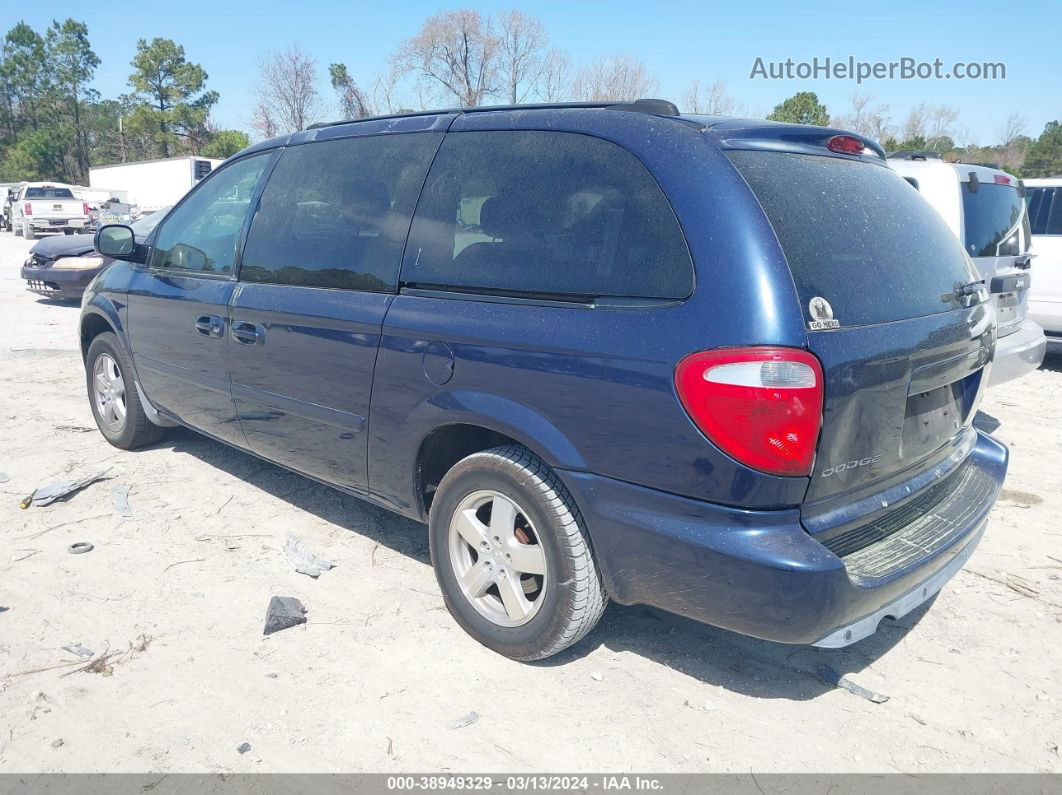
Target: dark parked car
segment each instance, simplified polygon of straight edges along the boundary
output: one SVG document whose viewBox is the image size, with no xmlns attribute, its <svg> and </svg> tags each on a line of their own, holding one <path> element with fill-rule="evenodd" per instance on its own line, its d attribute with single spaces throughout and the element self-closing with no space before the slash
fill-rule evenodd
<svg viewBox="0 0 1062 795">
<path fill-rule="evenodd" d="M 31 248 L 30 253 L 21 270 L 21 277 L 26 280 L 28 290 L 39 295 L 58 300 L 80 300 L 86 288 L 95 276 L 115 260 L 99 254 L 94 249 L 94 236 L 89 233 L 65 236 L 55 236 L 42 239 Z M 130 226 L 138 240 L 144 240 L 164 217 L 169 208 L 145 216 Z"/>
<path fill-rule="evenodd" d="M 1007 469 L 1007 449 L 971 425 L 994 357 L 995 325 L 987 294 L 954 235 L 868 139 L 826 128 L 679 115 L 670 103 L 649 100 L 626 104 L 468 109 L 330 124 L 260 143 L 236 155 L 202 181 L 142 244 L 123 226 L 106 226 L 97 234 L 97 250 L 121 260 L 99 276 L 84 304 L 80 330 L 91 406 L 103 436 L 120 449 L 149 444 L 176 422 L 427 524 L 431 555 L 445 601 L 459 624 L 483 644 L 515 659 L 536 660 L 566 648 L 591 630 L 608 601 L 645 603 L 762 639 L 834 647 L 858 641 L 933 596 L 973 553 Z"/>
</svg>

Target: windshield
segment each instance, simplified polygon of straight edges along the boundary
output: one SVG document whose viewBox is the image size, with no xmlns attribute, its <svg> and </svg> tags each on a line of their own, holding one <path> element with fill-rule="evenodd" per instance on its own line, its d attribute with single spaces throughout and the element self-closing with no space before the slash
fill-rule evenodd
<svg viewBox="0 0 1062 795">
<path fill-rule="evenodd" d="M 963 182 L 962 189 L 965 245 L 967 253 L 972 257 L 1016 256 L 1021 253 L 1020 233 L 1023 203 L 1016 186 L 981 182 L 977 183 Z"/>
<path fill-rule="evenodd" d="M 967 305 L 957 289 L 979 279 L 955 236 L 914 187 L 893 171 L 870 163 L 833 157 L 758 151 L 732 151 L 727 154 L 753 190 L 770 221 L 787 260 L 808 321 L 812 321 L 810 305 L 830 308 L 841 327 L 891 322 L 940 313 Z"/>
<path fill-rule="evenodd" d="M 164 218 L 172 207 L 164 207 L 164 208 L 145 216 L 130 224 L 136 238 L 141 239 L 146 238 Z"/>
<path fill-rule="evenodd" d="M 75 199 L 70 189 L 66 188 L 50 187 L 31 187 L 26 189 L 25 198 L 30 200 L 37 199 Z"/>
</svg>

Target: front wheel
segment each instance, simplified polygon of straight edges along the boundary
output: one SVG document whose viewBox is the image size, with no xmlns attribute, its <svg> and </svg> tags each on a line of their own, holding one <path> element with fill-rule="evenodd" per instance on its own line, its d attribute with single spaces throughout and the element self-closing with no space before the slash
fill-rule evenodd
<svg viewBox="0 0 1062 795">
<path fill-rule="evenodd" d="M 151 423 L 142 407 L 133 378 L 131 365 L 116 336 L 109 331 L 96 336 L 90 345 L 86 359 L 86 376 L 90 405 L 99 430 L 113 446 L 123 449 L 134 449 L 158 441 L 164 433 L 164 429 Z"/>
<path fill-rule="evenodd" d="M 432 561 L 447 607 L 459 624 L 480 643 L 512 659 L 527 661 L 542 659 L 564 650 L 584 637 L 596 625 L 608 602 L 579 510 L 567 489 L 548 465 L 524 447 L 507 445 L 465 457 L 446 474 L 436 491 L 429 517 L 429 538 Z"/>
</svg>

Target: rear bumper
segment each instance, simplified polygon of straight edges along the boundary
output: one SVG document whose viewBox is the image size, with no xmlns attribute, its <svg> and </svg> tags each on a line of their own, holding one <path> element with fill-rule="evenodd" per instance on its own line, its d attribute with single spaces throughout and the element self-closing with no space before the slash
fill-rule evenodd
<svg viewBox="0 0 1062 795">
<path fill-rule="evenodd" d="M 1038 368 L 1046 352 L 1047 342 L 1043 329 L 1033 320 L 1027 319 L 1020 324 L 1018 330 L 998 339 L 989 382 L 990 387 L 1022 376 Z"/>
<path fill-rule="evenodd" d="M 84 219 L 65 219 L 67 220 L 53 219 L 35 218 L 29 219 L 29 225 L 34 229 L 40 231 L 63 231 L 69 229 L 82 230 L 88 222 Z"/>
<path fill-rule="evenodd" d="M 964 510 L 961 525 L 945 545 L 899 570 L 875 580 L 851 577 L 844 561 L 802 528 L 798 510 L 748 511 L 710 504 L 585 473 L 564 471 L 560 474 L 580 505 L 610 597 L 623 604 L 644 603 L 709 624 L 767 640 L 786 643 L 845 646 L 873 633 L 884 616 L 900 617 L 933 595 L 961 567 L 978 543 L 1007 468 L 1007 449 L 979 431 L 973 450 L 962 466 L 978 467 L 993 485 Z"/>
</svg>

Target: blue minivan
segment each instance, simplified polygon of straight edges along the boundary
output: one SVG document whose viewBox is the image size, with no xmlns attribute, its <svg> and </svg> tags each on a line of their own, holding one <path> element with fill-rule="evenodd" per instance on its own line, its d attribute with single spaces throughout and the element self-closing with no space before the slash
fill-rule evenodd
<svg viewBox="0 0 1062 795">
<path fill-rule="evenodd" d="M 889 168 L 877 143 L 829 128 L 683 115 L 665 101 L 459 109 L 327 124 L 257 144 L 232 157 L 187 195 L 144 241 L 122 225 L 101 228 L 95 246 L 117 262 L 95 279 L 84 299 L 80 328 L 90 403 L 103 436 L 124 450 L 155 442 L 177 423 L 427 524 L 432 559 L 446 604 L 459 624 L 478 641 L 513 659 L 534 660 L 558 653 L 589 633 L 609 601 L 643 603 L 761 639 L 833 647 L 852 644 L 932 597 L 973 553 L 1008 467 L 1006 448 L 971 424 L 989 377 L 996 336 L 988 293 L 958 241 L 917 191 Z"/>
</svg>

